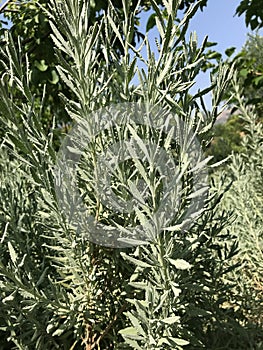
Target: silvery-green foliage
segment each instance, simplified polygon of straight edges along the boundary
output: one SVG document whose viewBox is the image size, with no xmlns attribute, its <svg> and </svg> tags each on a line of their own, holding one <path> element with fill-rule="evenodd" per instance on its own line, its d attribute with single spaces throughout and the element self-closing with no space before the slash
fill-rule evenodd
<svg viewBox="0 0 263 350">
<path fill-rule="evenodd" d="M 3 144 L 8 143 L 10 152 L 4 153 L 2 177 L 7 179 L 1 182 L 1 222 L 2 239 L 1 270 L 1 293 L 3 297 L 1 311 L 2 328 L 10 347 L 41 349 L 67 348 L 74 346 L 86 345 L 93 336 L 100 343 L 97 335 L 104 332 L 100 330 L 107 327 L 109 319 L 114 325 L 113 318 L 122 306 L 121 290 L 117 286 L 122 286 L 125 276 L 122 272 L 123 264 L 119 266 L 118 259 L 119 252 L 100 251 L 100 248 L 89 245 L 68 228 L 58 210 L 56 202 L 52 170 L 54 166 L 55 151 L 52 146 L 52 131 L 46 136 L 40 124 L 41 112 L 34 105 L 34 99 L 30 91 L 30 82 L 29 71 L 20 52 L 16 52 L 10 36 L 9 43 L 2 55 L 6 70 L 1 79 L 1 118 L 7 130 Z M 22 99 L 17 104 L 12 98 L 12 91 L 15 87 L 21 91 Z M 95 325 L 90 336 L 90 324 Z M 12 161 L 15 155 L 18 161 Z"/>
<path fill-rule="evenodd" d="M 5 334 L 9 348 L 34 349 L 107 349 L 113 347 L 121 349 L 176 349 L 207 346 L 206 332 L 213 334 L 230 320 L 220 306 L 230 298 L 229 286 L 222 283 L 222 276 L 233 268 L 232 259 L 236 252 L 236 244 L 229 235 L 221 232 L 223 227 L 228 224 L 228 214 L 217 214 L 217 207 L 225 189 L 211 188 L 202 211 L 192 213 L 191 219 L 199 217 L 189 230 L 182 231 L 176 222 L 150 243 L 136 248 L 114 250 L 96 246 L 77 234 L 69 225 L 58 206 L 54 183 L 54 169 L 56 154 L 52 142 L 52 129 L 47 136 L 41 128 L 41 107 L 35 106 L 30 87 L 30 71 L 21 44 L 17 50 L 9 35 L 6 46 L 1 49 L 1 59 L 6 71 L 1 75 L 0 94 L 0 113 L 6 132 L 2 147 L 6 152 L 1 159 L 4 180 L 0 186 L 0 197 L 6 199 L 1 203 L 0 212 L 2 237 L 0 275 L 0 286 L 3 297 L 0 310 L 1 330 Z M 88 22 L 89 2 L 76 0 L 54 1 L 50 2 L 49 16 L 60 64 L 57 68 L 61 77 L 76 96 L 74 101 L 62 96 L 73 124 L 87 119 L 94 110 L 112 103 L 137 102 L 160 107 L 166 111 L 176 113 L 191 129 L 204 147 L 208 142 L 206 134 L 211 128 L 218 114 L 218 106 L 231 74 L 231 69 L 221 66 L 210 87 L 193 95 L 189 92 L 201 67 L 207 38 L 198 46 L 196 35 L 192 34 L 187 43 L 185 35 L 190 20 L 198 9 L 200 1 L 191 7 L 179 24 L 175 22 L 179 1 L 164 1 L 166 17 L 153 0 L 150 1 L 156 13 L 156 23 L 160 36 L 156 39 L 157 55 L 147 37 L 138 49 L 131 45 L 136 10 L 130 13 L 128 1 L 123 0 L 125 18 L 122 23 L 112 6 L 99 23 L 92 26 Z M 213 94 L 213 107 L 211 113 L 205 109 L 202 96 L 210 90 Z M 113 43 L 118 40 L 123 49 L 123 56 L 113 50 Z M 13 98 L 12 89 L 20 90 L 21 102 Z M 208 160 L 197 160 L 196 168 L 199 172 Z M 103 142 L 93 145 L 95 152 L 109 140 L 104 136 Z M 87 201 L 94 202 L 95 212 L 98 201 L 87 192 Z M 96 156 L 91 161 L 90 169 L 95 169 L 96 161 Z M 138 220 L 143 221 L 144 213 L 138 212 Z M 122 134 L 126 131 L 119 127 L 116 134 Z M 139 83 L 134 85 L 133 79 L 137 75 Z M 117 214 L 111 221 L 120 220 Z M 123 176 L 128 169 L 122 168 Z M 144 48 L 148 54 L 142 55 Z"/>
<path fill-rule="evenodd" d="M 220 207 L 225 210 L 232 210 L 235 219 L 231 226 L 231 231 L 238 239 L 240 249 L 236 259 L 240 260 L 240 268 L 233 273 L 233 277 L 238 281 L 238 288 L 237 293 L 241 294 L 241 306 L 248 318 L 262 325 L 263 299 L 262 295 L 263 287 L 263 282 L 262 278 L 263 274 L 263 199 L 262 183 L 263 175 L 263 127 L 253 106 L 247 106 L 243 97 L 236 77 L 234 80 L 234 91 L 236 102 L 237 112 L 239 116 L 244 122 L 244 132 L 242 139 L 243 153 L 233 155 L 231 164 L 226 168 L 227 177 L 233 181 L 230 191 L 226 195 Z"/>
</svg>

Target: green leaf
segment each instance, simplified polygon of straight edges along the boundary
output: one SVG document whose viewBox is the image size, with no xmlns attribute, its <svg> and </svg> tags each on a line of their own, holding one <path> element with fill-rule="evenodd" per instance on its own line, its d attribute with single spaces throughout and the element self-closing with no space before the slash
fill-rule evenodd
<svg viewBox="0 0 263 350">
<path fill-rule="evenodd" d="M 134 76 L 136 68 L 137 59 L 135 56 L 131 63 L 129 67 L 127 75 L 128 81 L 129 82 L 131 81 Z"/>
<path fill-rule="evenodd" d="M 131 339 L 138 340 L 142 340 L 143 338 L 139 336 L 135 327 L 128 327 L 126 328 L 119 331 L 119 332 L 122 336 L 126 338 L 126 337 Z"/>
<path fill-rule="evenodd" d="M 2 303 L 7 304 L 5 303 L 10 302 L 14 300 L 15 298 L 15 292 L 12 293 L 6 297 L 2 299 Z"/>
<path fill-rule="evenodd" d="M 138 334 L 144 337 L 145 339 L 146 335 L 146 334 L 141 325 L 139 320 L 137 319 L 135 315 L 134 316 L 131 312 L 127 312 L 126 314 L 127 316 L 130 320 L 133 326 L 136 330 L 137 334 Z"/>
<path fill-rule="evenodd" d="M 18 256 L 11 242 L 10 241 L 6 244 L 8 244 L 8 248 L 11 260 L 12 260 L 13 264 L 16 264 Z"/>
<path fill-rule="evenodd" d="M 52 337 L 59 337 L 60 336 L 65 332 L 66 328 L 65 326 L 65 329 L 61 328 L 58 328 L 52 335 Z"/>
<path fill-rule="evenodd" d="M 254 82 L 256 86 L 260 85 L 263 80 L 263 73 L 262 75 L 254 79 Z"/>
<path fill-rule="evenodd" d="M 205 47 L 210 47 L 218 45 L 218 43 L 216 42 L 211 42 L 207 41 L 205 45 Z"/>
<path fill-rule="evenodd" d="M 246 68 L 244 68 L 240 70 L 240 75 L 244 77 L 248 77 L 247 76 L 249 72 Z"/>
<path fill-rule="evenodd" d="M 40 277 L 36 284 L 37 287 L 41 284 L 46 276 L 47 270 L 48 272 L 49 267 L 46 267 Z"/>
<path fill-rule="evenodd" d="M 140 260 L 134 258 L 127 254 L 123 252 L 120 253 L 122 257 L 126 260 L 127 260 L 131 262 L 137 266 L 145 268 L 153 267 L 147 263 Z"/>
<path fill-rule="evenodd" d="M 189 345 L 189 341 L 183 339 L 177 338 L 169 337 L 169 340 L 171 340 L 176 343 L 176 344 L 180 346 L 184 346 Z"/>
<path fill-rule="evenodd" d="M 59 77 L 57 73 L 53 68 L 51 71 L 51 79 L 48 80 L 50 83 L 55 85 L 56 84 L 59 82 Z"/>
<path fill-rule="evenodd" d="M 183 259 L 174 259 L 168 258 L 169 262 L 178 269 L 181 270 L 187 270 L 191 268 L 192 266 L 192 265 L 188 263 L 188 262 Z"/>
<path fill-rule="evenodd" d="M 170 283 L 169 283 L 171 287 L 175 298 L 178 298 L 182 291 L 179 287 L 178 289 L 178 284 L 174 283 L 175 282 L 170 281 Z"/>
<path fill-rule="evenodd" d="M 215 59 L 219 61 L 222 57 L 222 54 L 216 51 L 211 51 L 207 53 L 207 59 Z"/>
<path fill-rule="evenodd" d="M 124 49 L 125 47 L 123 40 L 123 39 L 119 30 L 111 17 L 112 16 L 108 16 L 107 18 L 113 30 L 118 38 L 120 42 L 123 47 Z"/>
<path fill-rule="evenodd" d="M 231 47 L 225 50 L 225 54 L 229 57 L 235 52 L 236 48 L 235 47 Z"/>
<path fill-rule="evenodd" d="M 82 155 L 83 153 L 83 151 L 79 149 L 69 146 L 67 146 L 67 150 L 72 153 L 78 155 Z"/>
<path fill-rule="evenodd" d="M 246 16 L 246 21 L 247 27 L 249 24 L 252 30 L 253 30 L 257 28 L 258 26 L 259 28 L 259 22 L 257 18 L 252 19 L 247 17 Z"/>
<path fill-rule="evenodd" d="M 146 27 L 146 32 L 147 32 L 151 29 L 156 25 L 156 21 L 155 20 L 156 15 L 154 12 L 153 15 L 152 13 L 148 19 Z"/>
<path fill-rule="evenodd" d="M 166 77 L 167 80 L 168 79 L 170 78 L 169 74 L 168 74 L 172 67 L 172 62 L 174 58 L 172 54 L 169 54 L 168 59 L 167 59 L 163 68 L 163 69 L 160 70 L 160 73 L 157 79 L 157 85 L 160 85 Z"/>
<path fill-rule="evenodd" d="M 172 30 L 173 26 L 173 20 L 171 16 L 169 16 L 168 19 L 165 35 L 165 39 L 162 48 L 162 52 L 166 53 L 170 47 L 173 42 Z"/>
<path fill-rule="evenodd" d="M 45 60 L 41 60 L 39 61 L 35 61 L 35 64 L 36 68 L 42 72 L 45 72 L 49 67 L 49 66 L 45 64 Z"/>
</svg>

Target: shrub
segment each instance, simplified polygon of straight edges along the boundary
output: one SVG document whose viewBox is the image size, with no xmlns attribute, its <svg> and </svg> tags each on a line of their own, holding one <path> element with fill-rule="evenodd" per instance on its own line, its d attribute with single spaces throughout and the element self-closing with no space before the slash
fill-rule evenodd
<svg viewBox="0 0 263 350">
<path fill-rule="evenodd" d="M 237 315 L 222 306 L 230 300 L 232 285 L 223 280 L 223 276 L 235 268 L 233 257 L 238 253 L 234 237 L 222 230 L 229 223 L 229 215 L 225 212 L 219 214 L 218 206 L 225 190 L 222 181 L 216 186 L 207 189 L 206 169 L 209 158 L 204 159 L 199 148 L 195 148 L 195 140 L 205 147 L 208 143 L 208 133 L 218 115 L 218 105 L 231 75 L 229 67 L 220 67 L 210 88 L 191 96 L 189 90 L 201 68 L 206 40 L 198 47 L 195 33 L 187 43 L 185 36 L 189 21 L 200 5 L 201 1 L 192 6 L 178 25 L 175 20 L 179 3 L 174 1 L 164 2 L 164 12 L 151 0 L 160 36 L 156 41 L 155 52 L 146 37 L 140 48 L 135 48 L 131 41 L 136 10 L 130 11 L 128 1 L 123 1 L 125 20 L 121 21 L 113 6 L 104 15 L 100 24 L 90 25 L 88 19 L 89 3 L 75 0 L 51 1 L 49 16 L 59 63 L 58 72 L 76 97 L 72 101 L 61 95 L 73 125 L 84 125 L 83 132 L 92 137 L 77 168 L 79 190 L 88 211 L 96 216 L 95 224 L 111 225 L 123 232 L 135 232 L 132 243 L 137 247 L 114 248 L 92 244 L 92 236 L 80 234 L 75 218 L 81 219 L 84 212 L 78 212 L 73 205 L 61 209 L 58 193 L 60 186 L 56 185 L 58 156 L 53 146 L 52 130 L 46 135 L 39 121 L 44 111 L 34 104 L 27 61 L 22 47 L 17 51 L 11 37 L 6 37 L 7 44 L 1 50 L 2 64 L 6 68 L 1 77 L 0 113 L 6 133 L 3 141 L 1 163 L 3 180 L 0 187 L 2 201 L 0 211 L 2 236 L 0 273 L 1 303 L 0 313 L 2 334 L 6 341 L 2 348 L 45 349 L 112 349 L 144 349 L 219 348 L 222 334 L 229 335 L 228 325 L 238 331 Z M 133 195 L 136 204 L 132 213 L 128 215 L 114 213 L 101 201 L 96 187 L 99 180 L 97 169 L 104 150 L 123 138 L 127 141 L 133 139 L 143 155 L 141 162 L 130 152 L 130 163 L 125 160 L 119 168 L 104 159 L 110 174 L 117 174 L 111 189 L 115 195 Z M 174 177 L 175 185 L 165 194 L 181 195 L 177 212 L 171 219 L 170 225 L 162 227 L 162 218 L 175 208 L 167 205 L 162 215 L 156 216 L 155 209 L 161 207 L 160 194 L 164 193 L 165 181 L 161 182 L 163 170 L 155 165 L 144 144 L 149 141 L 166 149 L 176 165 Z M 111 104 L 135 103 L 143 108 L 144 116 L 160 116 L 158 130 L 132 122 L 117 124 L 98 133 L 93 132 L 101 121 L 101 108 L 111 111 Z M 213 93 L 213 107 L 211 112 L 202 109 L 202 97 L 210 89 Z M 119 40 L 124 52 L 121 58 L 112 49 L 112 42 Z M 168 120 L 180 133 L 174 141 L 166 126 Z M 79 152 L 72 144 L 65 144 L 74 161 Z M 142 179 L 147 183 L 141 188 L 149 194 L 146 201 L 139 190 Z M 12 98 L 14 91 L 19 91 L 22 99 L 18 104 Z M 146 232 L 151 238 L 144 244 L 137 239 Z M 72 183 L 70 183 L 61 196 L 70 194 Z M 191 151 L 195 156 L 195 164 L 189 164 Z M 141 53 L 145 47 L 148 53 L 145 59 Z M 169 204 L 178 203 L 177 198 L 171 198 Z M 136 86 L 133 79 L 137 73 L 139 82 Z M 76 64 L 70 66 L 65 56 Z M 102 51 L 105 61 L 98 60 Z M 62 166 L 70 164 L 67 158 Z M 121 192 L 120 186 L 128 190 Z M 75 199 L 69 198 L 69 205 Z"/>
<path fill-rule="evenodd" d="M 240 262 L 240 268 L 233 273 L 232 278 L 238 282 L 236 293 L 240 296 L 240 307 L 244 312 L 247 323 L 251 322 L 259 326 L 259 332 L 261 332 L 260 342 L 258 348 L 262 345 L 262 311 L 263 304 L 262 293 L 263 289 L 262 276 L 263 261 L 262 256 L 263 242 L 262 225 L 263 213 L 262 200 L 263 196 L 261 183 L 262 175 L 262 143 L 263 127 L 254 107 L 245 104 L 238 82 L 235 79 L 235 94 L 237 101 L 237 107 L 240 112 L 239 118 L 242 120 L 244 128 L 244 135 L 241 146 L 243 151 L 232 156 L 232 160 L 225 170 L 228 179 L 233 181 L 230 191 L 227 192 L 221 205 L 222 210 L 233 210 L 233 214 L 236 218 L 231 227 L 231 233 L 238 238 L 240 250 L 236 257 Z"/>
</svg>

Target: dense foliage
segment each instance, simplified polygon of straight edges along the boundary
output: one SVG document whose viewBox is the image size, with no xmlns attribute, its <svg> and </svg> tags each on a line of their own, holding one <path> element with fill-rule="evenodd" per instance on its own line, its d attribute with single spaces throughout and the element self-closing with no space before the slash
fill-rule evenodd
<svg viewBox="0 0 263 350">
<path fill-rule="evenodd" d="M 236 84 L 239 86 L 242 91 L 243 103 L 249 106 L 255 107 L 255 112 L 261 122 L 263 119 L 262 115 L 263 109 L 262 101 L 263 91 L 263 63 L 262 59 L 263 45 L 263 37 L 258 34 L 250 34 L 241 51 L 237 54 L 233 56 L 234 50 L 228 52 L 229 56 L 226 61 L 235 65 L 238 77 Z M 244 120 L 239 116 L 238 109 L 239 102 L 237 101 L 236 92 L 236 87 L 231 83 L 225 93 L 225 99 L 228 100 L 229 106 L 229 118 L 223 123 L 215 125 L 212 133 L 213 137 L 208 154 L 213 155 L 216 160 L 221 160 L 233 153 L 240 153 L 245 150 L 242 145 L 242 139 L 246 131 L 244 127 Z M 217 64 L 211 62 L 207 63 L 216 71 L 218 66 L 218 63 L 223 62 L 222 55 L 218 53 L 218 60 Z"/>
<path fill-rule="evenodd" d="M 243 95 L 247 104 L 250 104 L 256 107 L 256 111 L 258 114 L 259 118 L 262 118 L 262 113 L 263 109 L 262 105 L 263 87 L 263 61 L 262 57 L 263 47 L 263 37 L 258 34 L 249 35 L 247 40 L 242 50 L 236 58 L 235 58 L 238 69 L 240 73 L 239 84 L 243 90 Z"/>
<path fill-rule="evenodd" d="M 263 125 L 257 114 L 255 107 L 246 105 L 243 91 L 240 88 L 239 82 L 235 80 L 234 88 L 240 120 L 242 120 L 244 133 L 241 142 L 242 150 L 234 154 L 229 164 L 224 170 L 227 178 L 232 179 L 233 183 L 229 191 L 227 192 L 221 205 L 221 210 L 233 211 L 235 219 L 231 225 L 231 232 L 238 237 L 240 249 L 239 253 L 237 257 L 241 263 L 239 269 L 234 272 L 232 278 L 238 282 L 236 293 L 242 296 L 239 300 L 239 308 L 241 307 L 247 316 L 262 326 L 263 302 L 263 282 L 262 278 L 263 274 L 263 234 L 262 227 L 263 211 L 262 202 L 263 196 L 261 183 L 263 174 L 262 169 L 263 160 L 262 155 L 263 148 L 262 145 Z M 258 336 L 256 332 L 253 336 Z M 261 347 L 263 345 L 261 337 Z"/>
<path fill-rule="evenodd" d="M 252 241 L 247 239 L 245 230 L 238 237 L 240 221 L 233 226 L 231 212 L 234 203 L 233 192 L 223 200 L 233 176 L 219 174 L 210 184 L 204 182 L 197 188 L 193 185 L 195 173 L 202 178 L 203 172 L 214 169 L 216 165 L 207 166 L 210 158 L 197 157 L 194 166 L 190 163 L 182 145 L 191 146 L 194 134 L 204 149 L 210 144 L 210 132 L 220 112 L 218 107 L 232 78 L 232 68 L 227 64 L 221 65 L 212 77 L 211 86 L 193 96 L 189 92 L 204 63 L 207 37 L 199 44 L 194 33 L 186 40 L 185 34 L 190 20 L 204 1 L 190 1 L 191 5 L 179 23 L 176 15 L 183 2 L 163 1 L 163 12 L 154 0 L 149 1 L 156 13 L 155 20 L 160 35 L 155 44 L 150 43 L 146 35 L 138 49 L 134 38 L 134 27 L 138 13 L 137 8 L 122 0 L 122 12 L 110 4 L 97 22 L 89 16 L 93 2 L 74 0 L 58 1 L 52 0 L 44 21 L 51 31 L 52 49 L 55 54 L 57 78 L 66 88 L 58 88 L 61 109 L 71 124 L 89 125 L 91 131 L 98 121 L 92 112 L 113 104 L 138 103 L 151 112 L 156 106 L 162 109 L 160 130 L 165 130 L 166 121 L 171 114 L 183 121 L 182 140 L 172 140 L 169 133 L 165 135 L 134 124 L 124 123 L 93 136 L 93 141 L 85 149 L 87 155 L 78 166 L 79 189 L 90 212 L 95 215 L 98 222 L 125 230 L 134 228 L 134 224 L 151 234 L 151 242 L 133 247 L 115 249 L 94 244 L 86 236 L 79 233 L 61 210 L 55 187 L 57 156 L 54 130 L 62 118 L 52 105 L 47 112 L 48 86 L 36 85 L 32 79 L 33 69 L 44 67 L 46 63 L 29 60 L 29 46 L 22 45 L 24 37 L 15 40 L 6 32 L 1 52 L 0 110 L 2 137 L 1 141 L 0 222 L 1 236 L 0 259 L 0 321 L 1 349 L 144 349 L 231 349 L 235 350 L 260 349 L 262 345 L 262 322 L 257 316 L 261 301 L 260 257 L 261 251 L 261 211 L 250 231 L 258 240 L 257 254 L 247 257 L 252 248 Z M 108 173 L 118 175 L 119 187 L 115 185 L 115 192 L 125 200 L 127 192 L 118 189 L 122 186 L 134 195 L 136 205 L 131 215 L 113 212 L 101 201 L 97 191 L 97 163 L 105 148 L 124 137 L 127 142 L 133 136 L 144 153 L 141 163 L 131 156 L 132 162 L 124 162 L 116 171 L 115 164 L 108 164 Z M 165 147 L 180 169 L 174 175 L 177 184 L 181 180 L 180 205 L 168 228 L 160 224 L 162 217 L 151 216 L 151 209 L 160 206 L 160 171 L 151 168 L 151 159 L 143 145 L 147 141 L 146 134 L 160 147 Z M 262 128 L 244 108 L 244 119 L 251 136 L 242 145 L 246 150 L 249 144 L 257 150 L 262 143 Z M 258 192 L 254 173 L 262 175 L 262 167 L 257 165 L 259 154 L 252 156 L 249 165 L 251 169 L 249 193 Z M 207 194 L 201 208 L 193 206 L 190 217 L 186 217 L 192 198 L 199 198 L 202 193 Z M 206 111 L 202 97 L 211 90 L 213 97 L 212 111 Z M 241 173 L 235 174 L 235 161 L 233 168 L 237 189 L 248 183 Z M 146 201 L 137 189 L 144 180 L 151 195 Z M 239 202 L 244 214 L 247 198 Z M 42 122 L 49 112 L 49 128 Z M 242 268 L 244 272 L 238 281 L 234 278 Z M 242 214 L 240 220 L 255 220 Z M 32 11 L 39 10 L 34 1 Z M 78 150 L 71 147 L 71 152 L 76 155 Z M 249 292 L 253 292 L 253 300 L 249 299 Z M 136 75 L 139 84 L 133 84 Z"/>
<path fill-rule="evenodd" d="M 243 14 L 245 14 L 246 25 L 251 27 L 250 28 L 253 30 L 259 28 L 261 28 L 263 24 L 263 13 L 262 4 L 260 0 L 242 0 L 237 8 L 236 12 L 239 16 Z"/>
<path fill-rule="evenodd" d="M 43 86 L 46 85 L 46 91 L 44 105 L 45 112 L 42 116 L 42 122 L 46 130 L 49 130 L 52 124 L 53 116 L 56 114 L 57 132 L 61 131 L 61 125 L 65 131 L 70 121 L 58 96 L 60 92 L 69 97 L 71 92 L 63 80 L 58 73 L 56 68 L 59 63 L 55 54 L 54 46 L 51 37 L 52 32 L 47 15 L 45 11 L 48 7 L 49 1 L 45 0 L 31 0 L 29 1 L 7 1 L 3 9 L 6 18 L 10 20 L 12 24 L 10 31 L 15 42 L 19 36 L 21 40 L 21 44 L 28 56 L 31 72 L 31 88 L 35 95 L 36 100 L 41 101 Z M 140 42 L 144 38 L 144 34 L 138 30 L 140 17 L 141 13 L 147 11 L 151 8 L 151 2 L 148 0 L 142 0 L 139 5 L 138 1 L 132 1 L 129 6 L 131 11 L 136 10 L 133 26 L 132 39 L 133 44 Z M 88 15 L 90 23 L 94 24 L 101 21 L 104 12 L 110 7 L 110 1 L 91 1 Z M 118 12 L 120 19 L 124 19 L 124 14 L 122 1 L 118 0 L 113 0 L 111 3 Z M 181 1 L 178 5 L 181 10 L 187 10 L 192 3 L 196 2 L 196 0 Z M 117 37 L 114 43 L 114 48 L 119 55 L 123 54 L 123 49 Z M 157 5 L 162 4 L 162 0 L 156 0 Z M 103 54 L 101 54 L 100 59 L 104 59 Z M 155 26 L 155 20 L 151 21 Z M 203 0 L 202 5 L 207 2 Z"/>
</svg>

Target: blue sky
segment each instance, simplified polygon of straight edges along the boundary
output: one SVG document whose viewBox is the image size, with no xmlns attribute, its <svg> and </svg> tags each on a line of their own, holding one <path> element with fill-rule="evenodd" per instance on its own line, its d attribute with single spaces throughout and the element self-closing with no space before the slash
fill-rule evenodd
<svg viewBox="0 0 263 350">
<path fill-rule="evenodd" d="M 207 34 L 209 37 L 209 41 L 218 42 L 216 49 L 223 53 L 228 47 L 235 46 L 239 50 L 241 49 L 246 40 L 247 34 L 250 31 L 246 28 L 244 16 L 239 17 L 235 16 L 235 11 L 241 0 L 208 0 L 208 6 L 204 8 L 203 12 L 199 11 L 193 19 L 190 25 L 190 29 L 191 31 L 195 30 L 201 41 Z"/>
<path fill-rule="evenodd" d="M 207 34 L 209 37 L 209 41 L 215 42 L 219 43 L 214 48 L 225 56 L 224 53 L 227 48 L 232 47 L 236 47 L 236 53 L 240 51 L 245 43 L 247 38 L 247 34 L 251 32 L 245 25 L 245 20 L 244 16 L 238 17 L 235 13 L 236 9 L 240 2 L 240 0 L 208 0 L 208 6 L 201 12 L 200 10 L 192 20 L 189 30 L 192 31 L 196 31 L 200 42 Z M 206 74 L 201 73 L 196 84 L 196 88 L 203 88 L 209 85 L 210 79 L 208 71 Z M 211 97 L 207 96 L 205 99 L 207 106 L 211 107 Z"/>
</svg>

